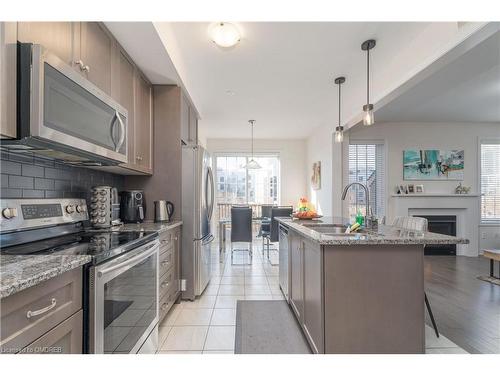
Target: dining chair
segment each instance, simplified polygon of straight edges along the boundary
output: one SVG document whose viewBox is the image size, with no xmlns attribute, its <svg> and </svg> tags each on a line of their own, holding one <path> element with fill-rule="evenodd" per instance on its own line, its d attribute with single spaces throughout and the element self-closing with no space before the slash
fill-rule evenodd
<svg viewBox="0 0 500 375">
<path fill-rule="evenodd" d="M 408 230 L 423 231 L 428 231 L 428 220 L 424 218 L 420 217 L 408 216 L 399 216 L 394 219 L 393 226 L 394 226 Z M 424 298 L 425 304 L 431 320 L 436 336 L 439 337 L 439 333 L 437 325 L 435 321 L 434 316 L 426 293 L 424 290 Z"/>
<path fill-rule="evenodd" d="M 261 223 L 259 234 L 262 238 L 262 254 L 264 257 L 265 237 L 270 235 L 270 222 L 265 222 L 267 223 Z M 273 207 L 275 207 L 274 205 L 270 204 L 263 204 L 261 207 L 261 217 L 262 219 L 267 218 L 271 219 L 271 212 Z"/>
<path fill-rule="evenodd" d="M 278 251 L 276 248 L 270 249 L 270 242 L 279 242 L 279 223 L 275 218 L 282 217 L 290 217 L 293 212 L 293 206 L 280 206 L 278 207 L 272 207 L 271 212 L 271 216 L 270 231 L 268 236 L 266 236 L 267 246 L 267 258 L 269 262 L 271 262 L 269 254 L 271 250 Z"/>
<path fill-rule="evenodd" d="M 248 251 L 249 257 L 249 264 L 252 264 L 253 253 L 252 240 L 252 209 L 249 207 L 232 207 L 231 210 L 231 263 L 233 266 L 233 256 L 235 251 Z M 233 244 L 237 242 L 244 242 L 248 243 L 248 249 L 235 249 Z"/>
</svg>

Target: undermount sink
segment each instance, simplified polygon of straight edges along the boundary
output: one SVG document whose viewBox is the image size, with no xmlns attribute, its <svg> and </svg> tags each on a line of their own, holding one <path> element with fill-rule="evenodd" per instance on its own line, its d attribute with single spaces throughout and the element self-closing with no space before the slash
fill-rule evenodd
<svg viewBox="0 0 500 375">
<path fill-rule="evenodd" d="M 321 225 L 315 224 L 303 224 L 303 226 L 320 233 L 324 235 L 341 236 L 355 236 L 360 233 L 345 233 L 346 227 L 340 224 L 325 224 Z"/>
</svg>

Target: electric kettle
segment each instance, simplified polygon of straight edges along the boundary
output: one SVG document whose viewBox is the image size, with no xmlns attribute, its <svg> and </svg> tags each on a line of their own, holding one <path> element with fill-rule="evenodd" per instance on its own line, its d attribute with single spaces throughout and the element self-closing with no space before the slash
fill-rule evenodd
<svg viewBox="0 0 500 375">
<path fill-rule="evenodd" d="M 159 200 L 154 202 L 155 208 L 155 222 L 169 222 L 171 219 L 173 215 L 174 211 L 174 206 L 172 202 L 164 200 Z"/>
</svg>

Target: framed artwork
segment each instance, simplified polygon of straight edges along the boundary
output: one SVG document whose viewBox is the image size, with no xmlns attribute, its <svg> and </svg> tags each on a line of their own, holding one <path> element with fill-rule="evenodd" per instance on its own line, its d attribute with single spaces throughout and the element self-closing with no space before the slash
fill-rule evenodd
<svg viewBox="0 0 500 375">
<path fill-rule="evenodd" d="M 318 162 L 314 162 L 312 168 L 311 185 L 314 190 L 318 190 L 321 189 L 321 161 L 316 161 Z"/>
<path fill-rule="evenodd" d="M 422 185 L 416 185 L 415 188 L 415 193 L 424 193 L 424 186 Z"/>
<path fill-rule="evenodd" d="M 409 184 L 407 187 L 407 193 L 410 194 L 414 194 L 415 192 L 415 188 L 413 184 Z"/>
<path fill-rule="evenodd" d="M 403 180 L 463 180 L 464 172 L 464 150 L 403 150 Z"/>
</svg>

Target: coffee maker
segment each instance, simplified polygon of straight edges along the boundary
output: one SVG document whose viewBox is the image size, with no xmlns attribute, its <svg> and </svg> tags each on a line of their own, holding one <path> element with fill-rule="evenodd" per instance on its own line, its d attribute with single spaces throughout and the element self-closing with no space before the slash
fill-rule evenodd
<svg viewBox="0 0 500 375">
<path fill-rule="evenodd" d="M 120 213 L 122 221 L 126 223 L 143 223 L 146 213 L 146 204 L 143 190 L 127 190 L 120 193 Z"/>
</svg>

